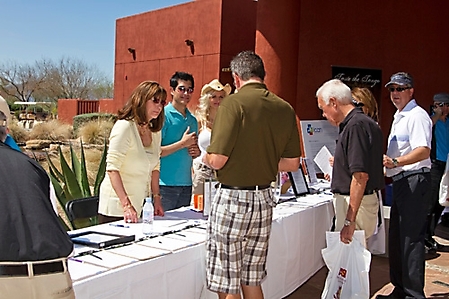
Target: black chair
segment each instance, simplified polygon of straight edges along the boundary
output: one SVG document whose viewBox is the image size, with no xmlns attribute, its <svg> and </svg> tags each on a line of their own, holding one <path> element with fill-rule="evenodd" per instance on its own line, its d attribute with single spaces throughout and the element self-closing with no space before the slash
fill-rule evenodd
<svg viewBox="0 0 449 299">
<path fill-rule="evenodd" d="M 65 207 L 69 221 L 75 229 L 78 228 L 88 226 L 96 223 L 97 219 L 96 218 L 98 214 L 99 196 L 93 196 L 89 197 L 71 200 L 66 203 Z M 83 219 L 85 221 L 79 221 Z"/>
</svg>

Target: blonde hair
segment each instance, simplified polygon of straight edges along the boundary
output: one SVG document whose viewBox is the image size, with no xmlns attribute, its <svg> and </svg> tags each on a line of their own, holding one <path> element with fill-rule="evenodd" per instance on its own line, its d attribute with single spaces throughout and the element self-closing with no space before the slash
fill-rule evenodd
<svg viewBox="0 0 449 299">
<path fill-rule="evenodd" d="M 365 105 L 361 108 L 367 108 L 365 109 L 367 110 L 363 109 L 365 113 L 378 123 L 378 107 L 377 102 L 374 96 L 370 90 L 368 88 L 354 87 L 352 90 L 352 95 L 355 101 L 363 103 Z"/>
<path fill-rule="evenodd" d="M 195 116 L 199 125 L 199 130 L 202 130 L 202 128 L 210 126 L 210 99 L 215 91 L 216 90 L 211 90 L 199 98 L 199 103 L 195 112 Z"/>
</svg>

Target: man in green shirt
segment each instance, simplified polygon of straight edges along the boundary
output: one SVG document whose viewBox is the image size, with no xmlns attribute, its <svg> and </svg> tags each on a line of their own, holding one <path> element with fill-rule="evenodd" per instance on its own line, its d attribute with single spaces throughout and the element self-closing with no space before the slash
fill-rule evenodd
<svg viewBox="0 0 449 299">
<path fill-rule="evenodd" d="M 219 298 L 240 298 L 240 286 L 245 298 L 263 298 L 261 283 L 266 274 L 266 259 L 272 219 L 272 210 L 275 204 L 270 186 L 279 171 L 295 171 L 299 169 L 300 144 L 295 112 L 289 103 L 268 91 L 264 83 L 265 71 L 262 59 L 255 52 L 245 51 L 238 54 L 231 62 L 231 70 L 238 93 L 231 95 L 223 100 L 218 110 L 212 130 L 211 143 L 203 159 L 204 163 L 217 171 L 217 177 L 221 185 L 212 203 L 209 218 L 207 245 L 207 285 L 210 290 L 218 293 Z"/>
</svg>

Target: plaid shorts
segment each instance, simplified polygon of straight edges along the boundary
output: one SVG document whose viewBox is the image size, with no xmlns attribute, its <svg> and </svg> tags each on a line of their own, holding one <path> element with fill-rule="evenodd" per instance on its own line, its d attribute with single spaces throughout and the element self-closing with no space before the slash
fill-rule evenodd
<svg viewBox="0 0 449 299">
<path fill-rule="evenodd" d="M 268 242 L 271 230 L 272 218 L 272 210 L 275 205 L 271 188 L 258 191 L 234 190 L 220 188 L 212 202 L 208 225 L 207 250 L 207 286 L 210 291 L 232 294 L 239 294 L 241 285 L 258 286 L 266 275 L 266 260 L 268 249 Z"/>
</svg>

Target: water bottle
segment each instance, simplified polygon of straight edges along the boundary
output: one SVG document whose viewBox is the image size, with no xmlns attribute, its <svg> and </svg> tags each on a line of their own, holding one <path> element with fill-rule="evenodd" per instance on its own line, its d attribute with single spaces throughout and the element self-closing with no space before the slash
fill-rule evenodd
<svg viewBox="0 0 449 299">
<path fill-rule="evenodd" d="M 143 207 L 142 220 L 142 233 L 148 235 L 153 233 L 154 212 L 153 202 L 151 197 L 148 197 L 145 199 L 145 203 Z"/>
</svg>

